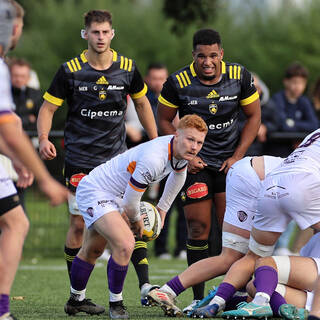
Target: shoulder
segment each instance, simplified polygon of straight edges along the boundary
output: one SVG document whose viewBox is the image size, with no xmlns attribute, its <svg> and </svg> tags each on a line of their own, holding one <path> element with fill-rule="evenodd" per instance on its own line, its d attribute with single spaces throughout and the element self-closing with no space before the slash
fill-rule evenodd
<svg viewBox="0 0 320 320">
<path fill-rule="evenodd" d="M 246 75 L 250 75 L 249 71 L 243 66 L 241 64 L 228 62 L 222 61 L 222 74 L 224 74 L 230 79 L 240 80 L 244 78 Z"/>
<path fill-rule="evenodd" d="M 79 71 L 83 69 L 83 68 L 87 63 L 88 62 L 85 56 L 86 49 L 81 54 L 69 60 L 62 64 L 62 66 L 65 72 L 68 73 L 74 73 Z"/>
<path fill-rule="evenodd" d="M 196 77 L 196 74 L 194 70 L 193 63 L 191 63 L 191 64 L 184 67 L 173 73 L 169 76 L 168 81 L 174 84 L 179 88 L 183 88 L 188 86 L 190 85 L 193 78 Z"/>
<path fill-rule="evenodd" d="M 112 49 L 111 49 L 113 53 L 113 63 L 117 64 L 119 68 L 120 69 L 129 72 L 129 73 L 134 71 L 136 68 L 136 64 L 134 60 Z"/>
</svg>

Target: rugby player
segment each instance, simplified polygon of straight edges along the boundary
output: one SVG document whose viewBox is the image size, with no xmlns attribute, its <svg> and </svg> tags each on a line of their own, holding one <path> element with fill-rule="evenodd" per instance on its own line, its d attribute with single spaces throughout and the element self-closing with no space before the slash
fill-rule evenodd
<svg viewBox="0 0 320 320">
<path fill-rule="evenodd" d="M 0 115 L 0 133 L 1 151 L 11 158 L 19 175 L 19 178 L 23 178 L 26 185 L 30 185 L 33 178 L 32 174 L 25 168 L 28 168 L 33 173 L 38 182 L 40 188 L 46 195 L 50 199 L 52 204 L 57 205 L 67 200 L 68 190 L 52 178 L 37 155 L 31 143 L 22 128 L 21 121 L 13 112 L 14 106 L 13 99 L 11 93 L 11 86 L 8 69 L 3 59 L 6 51 L 15 47 L 22 33 L 24 11 L 22 7 L 14 1 L 0 0 Z M 17 319 L 10 313 L 9 298 L 11 288 L 21 256 L 24 240 L 27 234 L 29 226 L 29 222 L 24 212 L 15 188 L 12 182 L 0 164 L 0 279 L 0 320 L 12 320 Z"/>
<path fill-rule="evenodd" d="M 222 60 L 224 54 L 219 33 L 211 29 L 203 29 L 196 32 L 193 37 L 193 62 L 189 65 L 170 75 L 164 86 L 159 99 L 157 120 L 161 134 L 171 134 L 176 132 L 172 122 L 178 111 L 180 116 L 196 113 L 204 119 L 209 129 L 204 146 L 198 156 L 189 165 L 187 180 L 181 192 L 188 232 L 187 249 L 188 266 L 209 256 L 209 245 L 214 247 L 215 243 L 208 243 L 208 238 L 211 227 L 211 211 L 213 203 L 219 224 L 218 231 L 222 225 L 225 208 L 225 182 L 226 174 L 232 164 L 243 157 L 256 136 L 261 122 L 261 116 L 259 96 L 254 85 L 253 76 L 242 66 L 235 63 L 229 63 Z M 198 300 L 203 298 L 204 290 L 204 283 L 193 286 L 194 300 L 190 307 Z M 241 107 L 248 118 L 240 135 L 239 136 L 238 115 Z M 219 252 L 220 248 L 215 248 L 215 252 Z"/>
<path fill-rule="evenodd" d="M 163 225 L 166 213 L 185 181 L 188 161 L 192 160 L 201 149 L 208 129 L 204 121 L 198 115 L 187 115 L 181 119 L 175 134 L 161 137 L 136 146 L 97 167 L 81 180 L 76 193 L 76 199 L 87 228 L 85 233 L 83 245 L 73 262 L 71 270 L 71 293 L 70 298 L 65 307 L 66 313 L 73 314 L 77 312 L 76 306 L 85 298 L 86 285 L 96 260 L 102 252 L 107 243 L 111 249 L 112 254 L 108 262 L 107 271 L 109 290 L 109 314 L 111 318 L 128 318 L 129 316 L 123 304 L 122 291 L 130 259 L 134 246 L 134 234 L 140 239 L 143 231 L 143 224 L 140 214 L 140 200 L 149 183 L 158 182 L 169 174 L 164 190 L 157 206 Z M 128 225 L 121 215 L 122 210 L 127 215 Z M 133 232 L 130 232 L 130 226 Z"/>
<path fill-rule="evenodd" d="M 120 54 L 109 47 L 115 32 L 112 26 L 112 17 L 108 11 L 100 10 L 92 10 L 85 14 L 84 19 L 85 28 L 82 32 L 82 36 L 88 43 L 88 49 L 84 51 L 78 56 L 62 64 L 56 74 L 48 90 L 44 95 L 44 102 L 40 110 L 37 122 L 39 142 L 39 150 L 43 159 L 50 160 L 56 157 L 56 148 L 48 139 L 54 113 L 62 107 L 63 101 L 67 100 L 68 108 L 65 130 L 65 176 L 67 185 L 74 195 L 69 200 L 70 224 L 65 243 L 65 257 L 68 268 L 69 276 L 73 259 L 80 249 L 83 239 L 84 223 L 76 204 L 74 194 L 80 180 L 95 167 L 126 150 L 125 138 L 126 136 L 124 119 L 127 105 L 126 98 L 128 93 L 133 99 L 138 116 L 150 139 L 157 137 L 157 130 L 152 110 L 146 95 L 147 88 L 137 68 L 135 61 Z M 138 241 L 132 260 L 137 272 L 142 293 L 146 293 L 152 287 L 149 283 L 148 271 L 147 246 L 145 242 Z M 90 301 L 84 300 L 83 310 L 87 308 L 90 312 L 95 308 Z"/>
<path fill-rule="evenodd" d="M 226 183 L 226 211 L 224 217 L 222 240 L 222 252 L 219 256 L 211 257 L 201 260 L 193 264 L 180 274 L 173 278 L 158 290 L 151 291 L 148 296 L 152 304 L 156 304 L 162 306 L 166 315 L 175 316 L 179 316 L 183 313 L 174 303 L 174 298 L 188 288 L 202 282 L 216 277 L 225 274 L 233 263 L 245 255 L 248 250 L 248 245 L 253 218 L 257 210 L 257 197 L 261 186 L 261 182 L 270 171 L 281 163 L 282 158 L 267 156 L 259 157 L 246 157 L 238 161 L 231 166 L 227 174 Z"/>
<path fill-rule="evenodd" d="M 234 294 L 237 289 L 242 288 L 246 285 L 254 271 L 256 260 L 261 257 L 271 256 L 274 249 L 275 243 L 290 221 L 294 220 L 302 230 L 310 227 L 320 230 L 320 200 L 319 196 L 320 188 L 320 176 L 319 172 L 320 166 L 320 128 L 306 137 L 298 147 L 276 168 L 270 173 L 263 182 L 258 199 L 258 210 L 256 214 L 250 236 L 248 253 L 232 265 L 219 287 L 215 296 L 208 307 L 204 307 L 203 313 L 199 312 L 199 316 L 214 317 L 219 311 L 224 309 L 226 303 Z M 260 291 L 260 285 L 257 290 L 255 302 L 250 303 L 237 310 L 227 311 L 224 316 L 243 317 L 249 317 L 269 315 L 264 306 L 268 303 L 270 298 Z M 271 271 L 264 281 L 268 282 L 276 275 Z M 257 270 L 255 276 L 261 271 Z"/>
</svg>

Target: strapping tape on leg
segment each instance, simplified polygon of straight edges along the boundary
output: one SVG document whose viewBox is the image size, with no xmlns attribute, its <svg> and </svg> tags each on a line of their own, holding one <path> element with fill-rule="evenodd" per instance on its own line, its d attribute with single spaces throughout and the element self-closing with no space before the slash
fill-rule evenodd
<svg viewBox="0 0 320 320">
<path fill-rule="evenodd" d="M 249 248 L 252 252 L 261 257 L 264 257 L 271 256 L 274 250 L 275 245 L 271 245 L 271 246 L 260 244 L 254 239 L 252 235 L 250 237 L 249 244 Z"/>
</svg>

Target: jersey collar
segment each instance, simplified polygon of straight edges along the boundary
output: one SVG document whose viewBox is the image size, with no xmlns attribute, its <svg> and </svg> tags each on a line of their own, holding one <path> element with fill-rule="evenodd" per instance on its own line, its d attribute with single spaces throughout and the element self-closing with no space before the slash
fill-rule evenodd
<svg viewBox="0 0 320 320">
<path fill-rule="evenodd" d="M 187 162 L 184 160 L 178 160 L 174 158 L 173 153 L 173 144 L 174 136 L 169 143 L 168 146 L 168 159 L 170 162 L 172 169 L 174 169 L 176 171 L 180 171 L 184 169 L 187 165 Z M 181 167 L 177 166 L 182 162 L 183 165 Z"/>
</svg>

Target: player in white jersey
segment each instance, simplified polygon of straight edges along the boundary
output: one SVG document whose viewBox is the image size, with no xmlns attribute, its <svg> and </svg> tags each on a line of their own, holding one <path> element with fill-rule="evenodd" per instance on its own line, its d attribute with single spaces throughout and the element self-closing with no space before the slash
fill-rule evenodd
<svg viewBox="0 0 320 320">
<path fill-rule="evenodd" d="M 290 220 L 294 219 L 302 230 L 311 227 L 318 230 L 320 226 L 320 176 L 319 172 L 320 166 L 320 128 L 307 136 L 294 152 L 266 177 L 261 188 L 258 200 L 258 212 L 255 217 L 250 237 L 248 254 L 233 264 L 220 286 L 215 297 L 212 302 L 211 315 L 214 315 L 225 307 L 226 302 L 231 298 L 236 290 L 245 286 L 254 271 L 256 260 L 260 257 L 266 257 L 272 254 L 276 241 L 284 230 Z M 270 293 L 266 294 L 265 284 L 272 283 L 277 276 L 273 269 L 257 268 L 255 272 L 255 278 L 262 272 L 264 276 L 264 280 L 256 284 L 257 293 L 253 301 L 236 310 L 228 311 L 222 314 L 227 317 L 253 317 L 258 315 L 263 317 L 272 316 L 272 311 L 269 305 Z"/>
<path fill-rule="evenodd" d="M 232 165 L 227 174 L 226 183 L 226 208 L 224 218 L 222 238 L 222 253 L 218 256 L 207 258 L 199 261 L 193 264 L 180 274 L 173 278 L 158 290 L 151 291 L 148 296 L 152 303 L 162 306 L 166 315 L 173 316 L 181 316 L 181 310 L 173 304 L 173 299 L 182 292 L 188 288 L 202 282 L 216 277 L 225 274 L 233 263 L 245 255 L 248 249 L 249 238 L 254 216 L 257 211 L 257 199 L 262 181 L 268 173 L 282 162 L 282 158 L 266 156 L 260 157 L 246 157 L 238 161 Z M 194 307 L 199 307 L 199 304 Z"/>
<path fill-rule="evenodd" d="M 69 314 L 74 313 L 77 301 L 80 305 L 85 296 L 86 285 L 96 260 L 102 253 L 107 243 L 111 250 L 112 254 L 108 262 L 107 272 L 109 289 L 109 314 L 111 318 L 128 318 L 128 313 L 123 305 L 122 290 L 130 259 L 134 246 L 134 233 L 139 239 L 142 235 L 143 229 L 143 223 L 140 216 L 140 199 L 149 184 L 160 180 L 169 174 L 163 194 L 157 205 L 163 223 L 166 213 L 185 181 L 188 161 L 193 159 L 201 149 L 207 132 L 207 127 L 204 121 L 197 115 L 187 115 L 180 120 L 176 134 L 157 138 L 133 148 L 97 167 L 81 180 L 76 192 L 76 198 L 79 209 L 84 218 L 87 227 L 82 247 L 73 262 L 71 270 L 71 291 L 70 298 L 65 306 L 65 311 Z M 121 215 L 123 210 L 123 216 L 127 216 L 127 223 Z M 70 301 L 72 301 L 72 308 L 69 309 Z"/>
<path fill-rule="evenodd" d="M 59 204 L 66 200 L 68 195 L 67 190 L 59 184 L 52 178 L 35 152 L 31 143 L 24 132 L 23 132 L 20 119 L 14 114 L 13 110 L 14 106 L 11 94 L 11 88 L 8 69 L 3 60 L 5 54 L 9 48 L 14 48 L 18 41 L 22 31 L 24 11 L 22 7 L 14 1 L 0 0 L 0 111 L 0 148 L 2 153 L 8 156 L 12 159 L 16 169 L 20 175 L 30 182 L 30 173 L 27 168 L 32 171 L 36 178 L 42 191 L 44 191 L 53 204 Z M 0 320 L 12 320 L 17 319 L 10 313 L 9 302 L 9 297 L 11 288 L 18 266 L 22 251 L 23 243 L 29 227 L 29 222 L 20 204 L 16 189 L 3 168 L 4 167 L 0 167 L 0 272 Z"/>
</svg>

